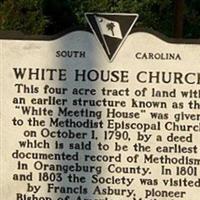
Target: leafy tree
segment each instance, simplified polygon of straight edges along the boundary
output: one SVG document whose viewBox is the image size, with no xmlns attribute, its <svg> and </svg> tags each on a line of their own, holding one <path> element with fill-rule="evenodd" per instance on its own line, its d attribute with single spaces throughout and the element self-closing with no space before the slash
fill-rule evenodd
<svg viewBox="0 0 200 200">
<path fill-rule="evenodd" d="M 43 13 L 47 18 L 49 21 L 47 28 L 46 28 L 44 33 L 47 34 L 54 34 L 63 31 L 64 29 L 74 27 L 78 23 L 76 18 L 74 14 L 75 12 L 71 7 L 71 3 L 74 1 L 62 0 L 43 0 L 43 5 L 42 3 L 43 9 Z"/>
<path fill-rule="evenodd" d="M 87 12 L 112 12 L 112 8 L 113 2 L 112 0 L 80 0 L 72 1 L 74 0 L 69 0 L 67 1 L 71 3 L 70 4 L 71 8 L 75 14 L 77 20 L 77 24 L 80 25 L 86 25 L 86 20 L 85 22 L 84 14 Z"/>
<path fill-rule="evenodd" d="M 152 29 L 154 29 L 170 36 L 172 35 L 173 31 L 173 24 L 172 26 L 173 18 L 173 0 L 87 0 L 81 1 L 83 0 L 78 0 L 76 1 L 71 1 L 71 8 L 74 12 L 77 18 L 78 24 L 85 24 L 84 13 L 87 12 L 120 12 L 135 13 L 139 13 L 140 17 L 139 23 L 135 24 L 139 27 L 144 27 Z"/>
<path fill-rule="evenodd" d="M 175 0 L 0 0 L 0 30 L 17 30 L 32 34 L 54 34 L 63 31 L 63 30 L 77 26 L 87 26 L 87 24 L 84 15 L 85 12 L 118 12 L 137 13 L 141 16 L 136 24 L 137 27 L 144 27 L 158 31 L 168 36 L 173 37 Z M 200 0 L 185 0 L 184 15 L 184 37 L 190 38 L 193 37 L 198 38 L 200 35 Z"/>
<path fill-rule="evenodd" d="M 185 9 L 184 32 L 184 37 L 189 38 L 199 38 L 200 36 L 200 1 L 198 0 L 185 0 Z"/>
<path fill-rule="evenodd" d="M 44 31 L 48 23 L 48 21 L 42 12 L 42 0 L 4 0 L 0 5 L 0 26 L 1 30 L 12 30 L 21 31 L 34 34 L 42 34 Z"/>
</svg>

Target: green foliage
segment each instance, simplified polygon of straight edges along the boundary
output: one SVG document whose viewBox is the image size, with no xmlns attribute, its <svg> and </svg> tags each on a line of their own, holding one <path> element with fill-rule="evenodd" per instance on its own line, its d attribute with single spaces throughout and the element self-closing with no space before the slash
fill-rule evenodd
<svg viewBox="0 0 200 200">
<path fill-rule="evenodd" d="M 140 17 L 140 19 L 138 23 L 137 22 L 137 26 L 141 27 L 145 27 L 149 28 L 154 29 L 168 35 L 172 35 L 172 31 L 173 25 L 172 26 L 173 18 L 173 11 L 172 13 L 173 0 L 85 0 L 83 1 L 79 0 L 77 1 L 71 1 L 71 8 L 74 12 L 75 13 L 77 18 L 78 24 L 82 24 L 86 23 L 84 17 L 84 13 L 87 12 L 118 12 L 135 13 L 139 13 Z"/>
<path fill-rule="evenodd" d="M 74 1 L 72 0 L 68 0 L 69 3 L 71 8 L 75 14 L 77 19 L 77 24 L 81 25 L 85 25 L 86 23 L 86 22 L 84 18 L 84 13 L 87 12 L 111 12 L 112 10 L 112 4 L 113 4 L 111 0 L 78 0 Z"/>
<path fill-rule="evenodd" d="M 0 30 L 17 30 L 33 34 L 55 34 L 69 28 L 80 26 L 87 26 L 87 24 L 84 16 L 85 12 L 100 12 L 137 13 L 141 16 L 136 24 L 137 27 L 143 27 L 153 29 L 173 38 L 174 16 L 174 4 L 175 0 L 0 0 Z M 184 17 L 184 37 L 190 38 L 193 37 L 198 38 L 200 35 L 200 0 L 185 0 Z"/>
<path fill-rule="evenodd" d="M 47 28 L 45 30 L 45 34 L 54 34 L 60 32 L 65 29 L 69 27 L 72 27 L 77 25 L 77 20 L 75 16 L 74 15 L 74 10 L 72 10 L 71 5 L 71 1 L 63 0 L 43 0 L 43 5 L 42 3 L 43 10 L 43 14 L 48 18 L 50 23 L 49 23 Z"/>
<path fill-rule="evenodd" d="M 184 33 L 184 36 L 187 38 L 199 38 L 200 36 L 200 1 L 198 0 L 186 0 L 185 15 Z"/>
<path fill-rule="evenodd" d="M 36 34 L 42 34 L 44 31 L 48 23 L 48 21 L 44 15 L 43 16 L 42 7 L 42 0 L 4 0 L 0 5 L 0 29 L 3 30 L 11 30 L 22 31 L 27 33 Z"/>
</svg>

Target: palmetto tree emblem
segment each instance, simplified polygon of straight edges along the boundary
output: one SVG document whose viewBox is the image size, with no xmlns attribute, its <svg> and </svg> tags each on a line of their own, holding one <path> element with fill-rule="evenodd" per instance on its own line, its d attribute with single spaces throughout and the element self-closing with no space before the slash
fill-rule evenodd
<svg viewBox="0 0 200 200">
<path fill-rule="evenodd" d="M 111 22 L 110 24 L 109 22 L 106 26 L 109 32 L 110 30 L 112 32 L 112 36 L 114 36 L 114 30 L 115 24 Z"/>
<path fill-rule="evenodd" d="M 119 50 L 128 36 L 137 19 L 138 19 L 138 14 L 122 13 L 86 13 L 86 18 L 90 26 L 94 33 L 94 34 L 100 43 L 110 62 L 112 62 L 114 58 L 117 54 Z"/>
</svg>

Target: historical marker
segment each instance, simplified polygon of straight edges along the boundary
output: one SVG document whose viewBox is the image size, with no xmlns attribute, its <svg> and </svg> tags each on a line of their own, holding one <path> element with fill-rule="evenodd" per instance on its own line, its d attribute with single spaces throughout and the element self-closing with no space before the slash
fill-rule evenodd
<svg viewBox="0 0 200 200">
<path fill-rule="evenodd" d="M 1 96 L 1 191 L 1 199 L 12 200 L 136 200 L 198 200 L 200 193 L 200 154 L 199 150 L 200 132 L 200 92 L 199 88 L 200 84 L 199 60 L 200 46 L 197 42 L 168 40 L 156 33 L 151 33 L 144 30 L 134 31 L 133 26 L 138 18 L 137 14 L 86 13 L 86 17 L 93 32 L 76 30 L 56 39 L 51 39 L 6 38 L 2 36 L 0 42 Z"/>
</svg>

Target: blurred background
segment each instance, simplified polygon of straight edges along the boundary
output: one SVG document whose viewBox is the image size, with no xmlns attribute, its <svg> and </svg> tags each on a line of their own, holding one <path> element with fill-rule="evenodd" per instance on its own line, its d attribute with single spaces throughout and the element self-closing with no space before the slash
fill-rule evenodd
<svg viewBox="0 0 200 200">
<path fill-rule="evenodd" d="M 195 39 L 200 38 L 200 0 L 0 0 L 0 31 L 21 31 L 26 34 L 37 35 L 51 35 L 63 32 L 66 29 L 78 27 L 85 28 L 87 25 L 84 15 L 85 12 L 101 12 L 138 13 L 140 17 L 136 24 L 136 28 L 148 28 L 159 32 L 169 37 L 176 38 L 191 38 Z"/>
</svg>

